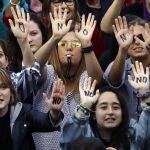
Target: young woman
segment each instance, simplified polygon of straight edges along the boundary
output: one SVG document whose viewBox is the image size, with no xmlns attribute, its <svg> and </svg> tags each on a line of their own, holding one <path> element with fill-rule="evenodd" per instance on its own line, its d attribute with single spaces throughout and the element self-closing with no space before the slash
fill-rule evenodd
<svg viewBox="0 0 150 150">
<path fill-rule="evenodd" d="M 60 129 L 59 124 L 60 122 L 63 118 L 63 114 L 61 113 L 61 109 L 63 105 L 64 101 L 65 88 L 62 81 L 60 79 L 54 83 L 54 86 L 52 94 L 50 98 L 48 98 L 46 94 L 43 95 L 46 102 L 50 110 L 47 114 L 42 113 L 33 110 L 31 105 L 27 104 L 22 104 L 19 100 L 17 96 L 16 92 L 10 78 L 9 73 L 9 72 L 4 69 L 0 69 L 0 134 L 0 145 L 1 149 L 11 150 L 11 149 L 15 150 L 19 150 L 21 149 L 25 150 L 29 149 L 35 149 L 30 137 L 32 135 L 29 133 L 38 132 L 50 132 L 55 131 Z"/>
<path fill-rule="evenodd" d="M 146 140 L 150 133 L 148 128 L 149 124 L 149 109 L 145 109 L 142 113 L 138 122 L 134 120 L 130 120 L 130 125 L 129 122 L 127 107 L 125 101 L 118 92 L 114 90 L 109 87 L 101 88 L 99 95 L 99 90 L 96 90 L 96 92 L 94 95 L 95 84 L 96 86 L 96 81 L 92 82 L 90 77 L 87 81 L 85 81 L 83 86 L 80 85 L 80 92 L 81 102 L 74 117 L 67 122 L 64 127 L 61 141 L 61 145 L 63 149 L 68 149 L 68 143 L 72 142 L 78 138 L 83 136 L 88 137 L 95 137 L 99 138 L 105 147 L 112 147 L 118 150 L 140 150 L 144 149 L 144 145 Z M 145 103 L 149 103 L 146 100 Z M 136 78 L 138 77 L 140 76 L 136 76 Z"/>
</svg>

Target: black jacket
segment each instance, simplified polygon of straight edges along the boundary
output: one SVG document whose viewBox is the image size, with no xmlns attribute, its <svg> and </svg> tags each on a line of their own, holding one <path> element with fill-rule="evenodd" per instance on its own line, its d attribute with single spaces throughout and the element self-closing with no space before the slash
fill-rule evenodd
<svg viewBox="0 0 150 150">
<path fill-rule="evenodd" d="M 59 123 L 61 122 L 59 121 L 63 119 L 63 114 L 61 114 L 58 122 L 54 122 L 50 116 L 49 115 L 49 111 L 47 114 L 36 111 L 32 109 L 32 105 L 27 104 L 23 104 L 20 102 L 16 104 L 18 105 L 12 106 L 11 105 L 10 118 L 10 122 L 11 132 L 12 138 L 13 150 L 34 150 L 35 148 L 32 137 L 31 133 L 36 132 L 50 132 L 58 130 L 60 130 Z"/>
</svg>

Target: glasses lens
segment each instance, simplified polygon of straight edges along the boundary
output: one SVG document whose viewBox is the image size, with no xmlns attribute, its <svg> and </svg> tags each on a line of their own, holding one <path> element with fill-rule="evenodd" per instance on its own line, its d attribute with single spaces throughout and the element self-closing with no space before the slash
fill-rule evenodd
<svg viewBox="0 0 150 150">
<path fill-rule="evenodd" d="M 59 47 L 63 47 L 66 48 L 67 46 L 67 41 L 60 41 L 58 44 Z"/>
<path fill-rule="evenodd" d="M 77 48 L 81 47 L 81 43 L 78 41 L 72 41 L 72 46 L 73 48 Z"/>
</svg>

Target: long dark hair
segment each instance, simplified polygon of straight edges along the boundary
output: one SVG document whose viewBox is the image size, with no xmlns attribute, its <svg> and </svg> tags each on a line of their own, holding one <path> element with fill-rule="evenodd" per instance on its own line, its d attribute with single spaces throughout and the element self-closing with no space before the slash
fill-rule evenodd
<svg viewBox="0 0 150 150">
<path fill-rule="evenodd" d="M 110 147 L 111 146 L 115 148 L 118 149 L 121 147 L 122 147 L 127 150 L 130 150 L 129 134 L 128 129 L 129 131 L 129 119 L 127 107 L 126 103 L 123 97 L 115 90 L 107 86 L 102 88 L 101 87 L 100 92 L 101 94 L 105 92 L 113 92 L 117 97 L 120 103 L 121 108 L 122 112 L 122 121 L 119 126 L 115 128 L 112 134 L 111 143 Z M 95 136 L 96 137 L 102 138 L 101 137 L 99 132 L 98 132 L 99 130 L 97 126 L 97 122 L 95 118 L 94 120 L 95 115 L 95 111 L 94 113 L 91 113 L 89 122 L 93 132 Z M 96 111 L 96 107 L 97 103 L 92 106 L 92 110 Z"/>
</svg>

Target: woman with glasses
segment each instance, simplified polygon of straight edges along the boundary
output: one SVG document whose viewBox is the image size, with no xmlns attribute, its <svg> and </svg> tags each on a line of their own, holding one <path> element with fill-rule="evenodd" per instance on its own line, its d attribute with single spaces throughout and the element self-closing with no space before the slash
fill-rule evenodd
<svg viewBox="0 0 150 150">
<path fill-rule="evenodd" d="M 41 74 L 42 76 L 37 86 L 36 87 L 35 92 L 33 98 L 33 108 L 40 111 L 45 112 L 49 111 L 43 100 L 42 92 L 48 93 L 51 96 L 54 81 L 61 77 L 65 85 L 66 89 L 65 98 L 65 102 L 63 110 L 64 114 L 65 114 L 64 121 L 61 127 L 63 127 L 63 125 L 72 115 L 74 109 L 79 102 L 78 82 L 82 83 L 89 75 L 101 82 L 103 72 L 102 71 L 92 50 L 91 41 L 92 34 L 96 24 L 96 21 L 94 20 L 94 16 L 90 14 L 86 22 L 85 20 L 85 16 L 82 17 L 81 28 L 77 28 L 75 32 L 70 28 L 72 22 L 70 19 L 66 25 L 67 15 L 67 9 L 63 10 L 60 6 L 58 11 L 56 7 L 54 10 L 54 18 L 50 12 L 50 21 L 51 19 L 53 33 L 50 39 L 44 44 L 37 46 L 37 42 L 33 41 L 33 34 L 29 33 L 37 33 L 35 31 L 41 32 L 37 22 L 33 21 L 29 21 L 29 32 L 27 37 L 29 41 L 30 49 L 34 52 L 34 56 L 39 60 L 38 58 L 44 58 L 40 61 L 41 67 Z M 36 146 L 37 149 L 41 150 L 46 150 L 50 148 L 53 149 L 60 149 L 59 145 L 59 141 L 61 132 L 56 132 L 53 134 L 50 133 L 42 134 L 37 133 L 33 135 Z M 38 40 L 40 44 L 43 38 L 42 34 L 38 34 L 39 39 Z M 45 65 L 50 55 L 51 65 Z M 27 60 L 23 63 L 26 64 Z"/>
</svg>

